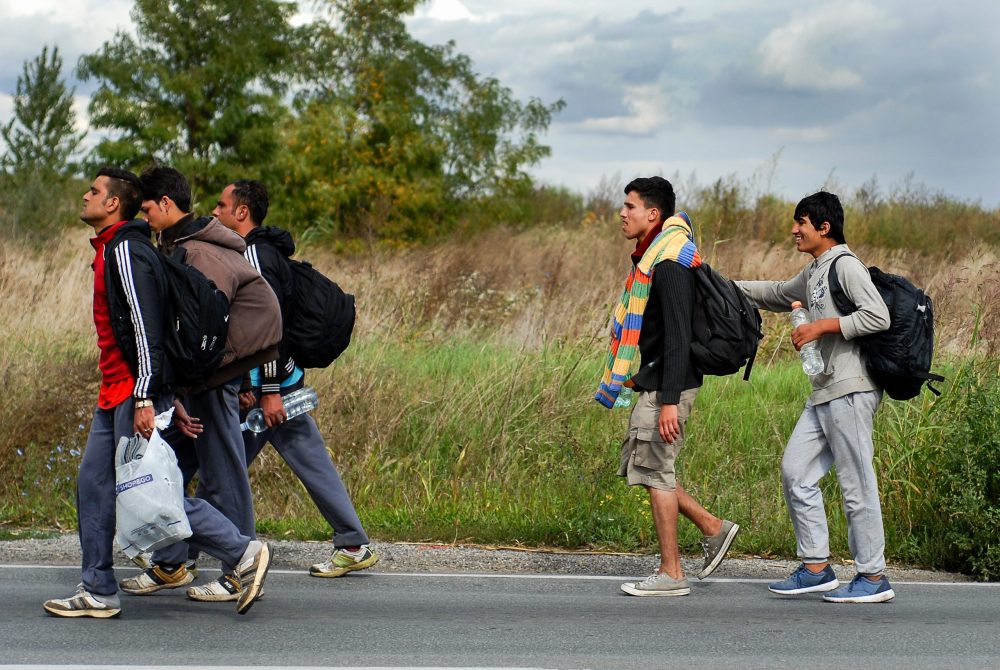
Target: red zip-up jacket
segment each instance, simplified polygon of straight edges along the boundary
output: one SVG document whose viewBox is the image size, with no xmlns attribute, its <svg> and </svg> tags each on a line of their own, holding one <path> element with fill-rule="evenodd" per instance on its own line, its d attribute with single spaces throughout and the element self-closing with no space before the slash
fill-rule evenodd
<svg viewBox="0 0 1000 670">
<path fill-rule="evenodd" d="M 97 333 L 97 342 L 100 350 L 99 367 L 102 377 L 97 406 L 102 409 L 111 409 L 132 396 L 135 383 L 135 379 L 115 339 L 111 324 L 105 275 L 105 246 L 126 221 L 121 221 L 106 228 L 89 240 L 95 250 L 95 257 L 91 266 L 94 272 L 94 284 L 93 315 Z"/>
</svg>

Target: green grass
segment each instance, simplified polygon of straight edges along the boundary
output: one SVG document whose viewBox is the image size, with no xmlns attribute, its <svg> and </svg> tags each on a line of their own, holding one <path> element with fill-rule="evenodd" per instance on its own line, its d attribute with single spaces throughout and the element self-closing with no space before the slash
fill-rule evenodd
<svg viewBox="0 0 1000 670">
<path fill-rule="evenodd" d="M 602 356 L 599 342 L 558 342 L 530 349 L 456 337 L 406 342 L 378 340 L 355 344 L 331 369 L 309 372 L 306 380 L 320 392 L 321 405 L 314 413 L 367 530 L 376 539 L 564 547 L 626 551 L 655 551 L 656 541 L 645 491 L 625 486 L 615 473 L 628 410 L 606 410 L 591 399 Z M 698 396 L 679 463 L 679 481 L 710 510 L 745 525 L 734 549 L 750 555 L 793 557 L 794 539 L 780 491 L 779 467 L 783 448 L 808 395 L 808 384 L 795 359 L 781 351 L 773 363 L 757 362 L 749 384 L 738 375 L 708 379 Z M 876 468 L 882 493 L 889 559 L 933 567 L 955 566 L 957 556 L 945 532 L 955 510 L 945 506 L 956 481 L 940 458 L 955 437 L 949 430 L 969 412 L 974 384 L 997 385 L 996 360 L 969 359 L 939 366 L 948 378 L 941 400 L 927 393 L 909 403 L 884 402 L 876 421 Z M 0 459 L 8 472 L 0 499 L 0 525 L 6 528 L 65 528 L 74 525 L 73 481 L 94 398 L 79 395 L 44 416 L 38 398 L 50 397 L 44 387 L 40 393 L 20 395 L 19 406 L 35 413 L 30 443 L 18 443 L 8 434 L 0 445 Z M 326 540 L 331 532 L 299 482 L 273 449 L 265 449 L 251 470 L 260 531 L 270 536 Z M 35 365 L 54 393 L 76 385 L 91 390 L 97 374 L 80 362 L 74 374 L 73 350 Z M 833 472 L 822 482 L 830 520 L 832 550 L 837 558 L 848 558 L 845 521 Z M 697 552 L 699 535 L 692 524 L 682 520 L 679 535 L 683 551 Z M 975 442 L 978 428 L 965 422 L 962 440 Z M 62 377 L 45 370 L 46 363 L 63 371 Z"/>
<path fill-rule="evenodd" d="M 625 486 L 614 474 L 628 411 L 604 409 L 591 399 L 600 347 L 582 344 L 526 350 L 459 340 L 446 345 L 420 342 L 390 347 L 362 346 L 329 371 L 309 375 L 323 400 L 317 416 L 366 526 L 374 536 L 403 540 L 456 541 L 642 551 L 655 550 L 655 540 L 645 492 Z M 757 365 L 749 384 L 738 377 L 709 378 L 698 397 L 678 473 L 688 490 L 716 513 L 737 520 L 746 527 L 735 549 L 751 555 L 792 556 L 795 542 L 780 491 L 779 468 L 783 448 L 808 394 L 808 383 L 795 361 L 784 358 L 770 366 Z M 876 420 L 876 464 L 883 494 L 890 559 L 941 566 L 948 549 L 942 545 L 939 529 L 926 527 L 938 492 L 930 468 L 941 445 L 943 416 L 963 411 L 958 405 L 941 409 L 928 392 L 910 403 L 885 402 Z M 253 470 L 262 523 L 317 540 L 329 533 L 299 485 L 273 453 Z M 834 553 L 848 559 L 845 522 L 834 472 L 824 482 Z M 696 551 L 699 535 L 691 524 L 682 521 L 679 538 L 685 551 Z M 965 369 L 981 373 L 989 366 L 969 363 Z M 955 368 L 943 366 L 944 373 L 953 379 Z M 294 516 L 296 525 L 279 521 Z"/>
</svg>

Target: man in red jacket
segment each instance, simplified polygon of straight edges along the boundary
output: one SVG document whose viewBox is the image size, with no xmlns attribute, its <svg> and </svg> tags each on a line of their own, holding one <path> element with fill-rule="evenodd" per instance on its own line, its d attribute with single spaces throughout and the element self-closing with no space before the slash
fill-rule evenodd
<svg viewBox="0 0 1000 670">
<path fill-rule="evenodd" d="M 99 366 L 102 374 L 98 403 L 80 467 L 77 488 L 77 515 L 82 554 L 82 579 L 75 596 L 45 601 L 43 608 L 54 616 L 109 618 L 122 611 L 113 570 L 113 544 L 115 528 L 115 451 L 119 440 L 137 433 L 149 438 L 154 428 L 154 416 L 173 405 L 170 366 L 163 344 L 167 279 L 158 254 L 149 242 L 149 227 L 143 220 L 132 221 L 141 203 L 140 181 L 133 173 L 113 168 L 101 169 L 83 198 L 82 220 L 94 228 L 94 317 L 100 352 Z M 269 546 L 242 534 L 217 510 L 203 500 L 187 498 L 184 505 L 195 540 L 212 555 L 235 565 L 246 587 L 237 611 L 244 614 L 256 600 L 271 560 Z"/>
</svg>

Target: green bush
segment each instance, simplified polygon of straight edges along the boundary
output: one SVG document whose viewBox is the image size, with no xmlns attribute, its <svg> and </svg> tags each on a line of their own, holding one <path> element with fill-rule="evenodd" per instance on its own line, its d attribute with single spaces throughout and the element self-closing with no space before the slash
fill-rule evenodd
<svg viewBox="0 0 1000 670">
<path fill-rule="evenodd" d="M 951 549 L 944 562 L 944 567 L 958 570 L 985 580 L 1000 579 L 1000 410 L 1000 379 L 996 360 L 975 370 L 963 370 L 963 383 L 953 385 L 954 398 L 945 431 L 945 447 L 941 452 L 941 485 L 939 529 L 944 531 L 946 540 Z"/>
</svg>

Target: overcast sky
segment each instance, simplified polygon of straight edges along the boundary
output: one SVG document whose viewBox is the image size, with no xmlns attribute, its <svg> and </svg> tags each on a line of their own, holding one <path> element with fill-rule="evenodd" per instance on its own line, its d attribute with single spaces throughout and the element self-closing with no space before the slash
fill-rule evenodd
<svg viewBox="0 0 1000 670">
<path fill-rule="evenodd" d="M 1000 3 L 993 0 L 953 0 L 947 3 L 900 0 L 825 2 L 794 0 L 431 0 L 408 22 L 413 35 L 428 43 L 454 40 L 480 74 L 496 77 L 522 99 L 565 100 L 566 108 L 556 117 L 545 139 L 554 154 L 533 171 L 541 180 L 587 192 L 604 177 L 628 178 L 653 173 L 694 177 L 703 184 L 733 173 L 760 192 L 769 190 L 794 200 L 830 182 L 847 193 L 875 175 L 884 191 L 904 185 L 908 176 L 932 191 L 1000 207 L 1000 41 L 994 35 L 1000 23 Z M 86 100 L 94 85 L 71 80 L 78 55 L 96 50 L 119 27 L 129 27 L 130 0 L 0 0 L 0 122 L 11 117 L 11 97 L 24 60 L 36 56 L 44 43 L 58 45 L 66 63 L 66 74 L 76 87 L 81 124 L 85 124 Z"/>
</svg>

